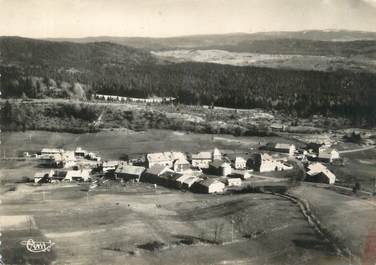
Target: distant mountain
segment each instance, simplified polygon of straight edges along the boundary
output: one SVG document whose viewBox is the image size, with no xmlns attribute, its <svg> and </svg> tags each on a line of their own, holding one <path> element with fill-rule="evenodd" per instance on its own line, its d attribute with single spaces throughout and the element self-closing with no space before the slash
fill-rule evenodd
<svg viewBox="0 0 376 265">
<path fill-rule="evenodd" d="M 286 39 L 308 40 L 315 41 L 329 41 L 342 42 L 364 40 L 376 40 L 376 32 L 349 31 L 343 30 L 338 31 L 332 30 L 310 30 L 308 31 L 264 32 L 247 34 L 249 33 L 242 33 L 207 35 L 197 35 L 176 37 L 160 38 L 130 37 L 113 37 L 105 36 L 81 38 L 62 38 L 48 39 L 54 41 L 67 41 L 79 43 L 102 42 L 110 42 L 128 46 L 150 50 L 188 49 L 203 49 L 207 47 L 218 46 L 228 46 L 237 45 L 244 42 Z"/>
<path fill-rule="evenodd" d="M 73 67 L 85 70 L 86 69 L 100 68 L 107 65 L 111 65 L 130 66 L 147 64 L 156 62 L 156 60 L 149 52 L 121 45 L 108 42 L 85 43 L 57 42 L 16 37 L 0 37 L 0 64 L 5 65 L 28 66 L 45 66 L 54 68 L 63 67 Z"/>
<path fill-rule="evenodd" d="M 265 54 L 286 54 L 305 55 L 328 56 L 348 57 L 359 56 L 367 58 L 376 58 L 376 40 L 363 40 L 343 42 L 309 40 L 299 39 L 271 39 L 269 40 L 264 40 L 242 41 L 235 45 L 219 46 L 221 45 L 214 46 L 213 48 L 236 52 L 262 53 Z"/>
</svg>

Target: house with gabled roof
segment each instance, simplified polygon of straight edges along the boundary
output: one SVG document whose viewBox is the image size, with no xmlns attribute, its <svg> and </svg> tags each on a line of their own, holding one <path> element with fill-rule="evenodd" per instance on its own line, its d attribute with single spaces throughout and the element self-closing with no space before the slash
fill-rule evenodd
<svg viewBox="0 0 376 265">
<path fill-rule="evenodd" d="M 119 164 L 119 165 L 115 170 L 114 174 L 116 179 L 121 179 L 125 181 L 134 180 L 139 181 L 146 168 L 141 166 L 136 166 L 125 164 Z"/>
<path fill-rule="evenodd" d="M 202 168 L 209 168 L 209 163 L 212 162 L 212 154 L 209 152 L 200 152 L 196 154 L 192 154 L 191 158 L 192 164 L 193 167 Z"/>
<path fill-rule="evenodd" d="M 173 163 L 173 169 L 175 172 L 179 172 L 179 173 L 187 171 L 191 169 L 191 164 L 186 160 L 188 159 L 181 158 L 176 160 Z"/>
<path fill-rule="evenodd" d="M 294 144 L 280 143 L 269 143 L 267 144 L 260 149 L 266 150 L 283 153 L 287 153 L 291 156 L 295 155 L 296 147 Z"/>
<path fill-rule="evenodd" d="M 91 178 L 90 174 L 91 170 L 86 169 L 83 169 L 79 170 L 68 170 L 64 179 L 62 180 L 65 181 L 70 181 L 68 182 L 77 181 L 79 182 L 84 181 L 90 181 L 91 179 Z"/>
<path fill-rule="evenodd" d="M 221 193 L 223 192 L 225 188 L 225 184 L 215 179 L 211 178 L 207 178 L 207 179 L 200 181 L 196 182 L 191 186 L 191 190 L 195 192 L 204 193 Z"/>
<path fill-rule="evenodd" d="M 174 152 L 164 152 L 154 153 L 150 153 L 146 155 L 146 163 L 148 168 L 150 168 L 155 165 L 158 164 L 170 167 L 171 169 L 173 166 L 173 162 L 177 160 L 186 159 L 186 155 L 185 154 L 181 152 L 177 152 L 173 151 Z"/>
<path fill-rule="evenodd" d="M 320 151 L 318 155 L 318 160 L 324 162 L 332 163 L 336 160 L 341 160 L 339 152 L 335 149 L 320 149 Z"/>
<path fill-rule="evenodd" d="M 181 188 L 186 189 L 190 188 L 195 182 L 202 180 L 200 177 L 193 175 L 188 174 L 184 174 L 176 180 L 180 185 Z"/>
<path fill-rule="evenodd" d="M 226 176 L 230 174 L 231 174 L 232 170 L 230 163 L 226 162 L 222 160 L 215 160 L 209 164 L 209 167 L 208 172 L 211 174 L 219 176 Z"/>
<path fill-rule="evenodd" d="M 153 183 L 153 180 L 157 178 L 162 174 L 167 171 L 173 171 L 167 166 L 159 164 L 156 164 L 151 167 L 146 169 L 142 175 L 140 179 L 141 181 Z"/>
<path fill-rule="evenodd" d="M 304 180 L 311 182 L 316 182 L 330 184 L 334 184 L 336 180 L 336 177 L 327 167 L 320 163 L 313 163 L 308 166 L 306 174 L 306 179 Z"/>
</svg>

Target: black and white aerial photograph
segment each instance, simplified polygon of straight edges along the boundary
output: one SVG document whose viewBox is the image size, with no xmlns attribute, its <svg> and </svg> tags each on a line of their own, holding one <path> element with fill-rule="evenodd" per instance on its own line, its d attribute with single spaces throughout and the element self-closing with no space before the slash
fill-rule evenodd
<svg viewBox="0 0 376 265">
<path fill-rule="evenodd" d="M 376 0 L 6 0 L 0 0 L 0 265 L 376 265 Z"/>
</svg>

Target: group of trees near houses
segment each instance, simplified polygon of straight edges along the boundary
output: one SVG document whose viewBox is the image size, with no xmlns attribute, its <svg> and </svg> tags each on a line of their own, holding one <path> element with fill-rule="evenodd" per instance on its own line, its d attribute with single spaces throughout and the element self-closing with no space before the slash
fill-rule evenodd
<svg viewBox="0 0 376 265">
<path fill-rule="evenodd" d="M 176 97 L 179 103 L 187 104 L 210 105 L 238 108 L 259 108 L 280 110 L 301 117 L 306 117 L 314 114 L 337 115 L 351 119 L 355 125 L 376 125 L 376 75 L 369 73 L 357 73 L 341 71 L 333 72 L 304 71 L 232 66 L 201 63 L 182 63 L 180 64 L 151 64 L 129 68 L 120 66 L 104 67 L 102 73 L 89 72 L 70 75 L 70 79 L 77 82 L 86 83 L 90 93 L 86 93 L 89 100 L 91 93 L 99 93 L 135 97 L 146 97 L 154 95 Z M 32 98 L 38 94 L 38 88 L 33 87 L 27 77 L 14 78 L 16 71 L 4 72 L 2 79 L 3 95 L 20 97 L 23 93 Z M 66 76 L 56 71 L 49 77 L 54 77 L 58 83 L 66 80 Z M 41 74 L 36 69 L 32 69 L 27 72 L 36 75 Z"/>
</svg>

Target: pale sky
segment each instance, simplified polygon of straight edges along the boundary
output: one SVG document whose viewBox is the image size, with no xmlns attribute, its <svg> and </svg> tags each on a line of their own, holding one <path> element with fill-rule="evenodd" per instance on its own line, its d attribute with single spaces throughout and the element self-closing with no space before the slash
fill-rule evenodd
<svg viewBox="0 0 376 265">
<path fill-rule="evenodd" d="M 310 29 L 341 29 L 371 31 L 376 31 L 376 0 L 0 0 L 0 35 L 14 35 L 37 38 L 58 37 L 115 36 L 139 36 L 162 37 L 199 34 L 206 34 L 240 32 L 278 31 L 290 31 Z"/>
</svg>

